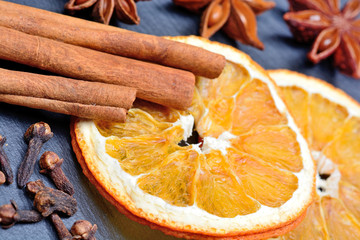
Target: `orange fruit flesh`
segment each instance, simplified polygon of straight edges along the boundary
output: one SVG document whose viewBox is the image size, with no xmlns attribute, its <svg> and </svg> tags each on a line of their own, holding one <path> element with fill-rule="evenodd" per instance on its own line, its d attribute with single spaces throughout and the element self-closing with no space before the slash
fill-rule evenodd
<svg viewBox="0 0 360 240">
<path fill-rule="evenodd" d="M 77 157 L 86 175 L 104 197 L 130 218 L 153 228 L 178 237 L 202 239 L 264 239 L 288 232 L 301 222 L 312 199 L 315 185 L 315 165 L 312 159 L 306 142 L 299 132 L 279 95 L 280 91 L 262 68 L 252 61 L 248 56 L 233 48 L 196 37 L 180 37 L 173 39 L 190 44 L 224 55 L 228 60 L 222 75 L 214 80 L 198 77 L 191 107 L 183 112 L 143 101 L 136 101 L 125 123 L 74 119 L 72 123 L 72 144 Z"/>
<path fill-rule="evenodd" d="M 102 135 L 110 138 L 106 139 L 106 153 L 117 160 L 124 171 L 133 176 L 138 176 L 137 184 L 144 192 L 160 198 L 172 205 L 182 207 L 195 205 L 206 212 L 220 217 L 231 218 L 240 215 L 246 215 L 258 211 L 262 205 L 269 207 L 279 207 L 288 201 L 298 187 L 298 179 L 295 174 L 303 168 L 300 148 L 293 130 L 287 126 L 287 118 L 277 109 L 267 84 L 257 79 L 251 79 L 247 70 L 238 64 L 228 63 L 224 72 L 218 79 L 211 80 L 202 78 L 198 79 L 193 103 L 188 112 L 182 112 L 141 102 L 131 109 L 125 123 L 110 123 L 96 120 L 96 125 Z M 194 116 L 196 129 L 201 139 L 210 137 L 217 138 L 226 131 L 232 135 L 226 155 L 219 150 L 206 151 L 197 145 L 180 146 L 179 142 L 183 139 L 184 131 L 180 126 L 171 126 L 180 118 L 180 114 Z"/>
<path fill-rule="evenodd" d="M 85 175 L 89 180 L 93 184 L 103 197 L 116 207 L 118 211 L 130 218 L 132 220 L 142 224 L 150 226 L 151 229 L 156 229 L 161 231 L 166 234 L 174 236 L 179 238 L 194 239 L 209 239 L 209 236 L 204 233 L 197 233 L 180 231 L 176 229 L 169 228 L 165 226 L 161 226 L 145 219 L 139 217 L 131 212 L 121 204 L 118 201 L 105 187 L 98 181 L 89 168 L 83 155 L 79 144 L 78 143 L 76 135 L 77 135 L 76 130 L 77 120 L 72 118 L 70 134 L 71 133 L 73 149 L 82 168 Z M 265 232 L 261 232 L 245 235 L 233 237 L 233 236 L 213 236 L 210 238 L 214 239 L 231 240 L 235 239 L 244 240 L 265 239 L 270 236 L 277 236 L 289 231 L 299 225 L 299 223 L 304 219 L 306 211 L 301 216 L 292 221 L 285 225 L 280 228 L 276 228 Z"/>
<path fill-rule="evenodd" d="M 314 154 L 314 157 L 318 164 L 317 198 L 308 210 L 304 221 L 293 231 L 281 237 L 281 239 L 360 239 L 360 136 L 360 118 L 349 114 L 346 108 L 325 98 L 317 93 L 310 94 L 298 86 L 286 86 L 281 87 L 285 101 L 290 111 L 293 115 L 303 134 L 307 139 Z"/>
</svg>

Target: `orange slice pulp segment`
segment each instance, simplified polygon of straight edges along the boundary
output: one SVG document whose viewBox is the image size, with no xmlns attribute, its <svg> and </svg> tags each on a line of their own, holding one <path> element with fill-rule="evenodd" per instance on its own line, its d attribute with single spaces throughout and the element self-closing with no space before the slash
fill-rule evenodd
<svg viewBox="0 0 360 240">
<path fill-rule="evenodd" d="M 307 139 L 317 164 L 317 188 L 316 199 L 308 210 L 305 220 L 293 231 L 281 237 L 281 239 L 353 239 L 360 239 L 360 131 L 360 105 L 343 92 L 320 80 L 297 73 L 285 70 L 273 70 L 269 72 L 271 76 L 281 88 L 286 103 Z"/>
<path fill-rule="evenodd" d="M 78 119 L 74 124 L 76 139 L 88 168 L 102 187 L 123 206 L 137 216 L 164 227 L 181 232 L 217 237 L 253 236 L 254 240 L 274 235 L 275 229 L 289 229 L 304 212 L 312 200 L 315 171 L 315 166 L 310 154 L 307 144 L 279 96 L 277 87 L 260 67 L 239 51 L 220 44 L 211 43 L 199 38 L 192 37 L 178 39 L 225 55 L 228 59 L 225 69 L 219 78 L 215 79 L 198 78 L 192 105 L 187 111 L 179 111 L 138 100 L 129 112 L 126 123 L 119 123 Z"/>
</svg>

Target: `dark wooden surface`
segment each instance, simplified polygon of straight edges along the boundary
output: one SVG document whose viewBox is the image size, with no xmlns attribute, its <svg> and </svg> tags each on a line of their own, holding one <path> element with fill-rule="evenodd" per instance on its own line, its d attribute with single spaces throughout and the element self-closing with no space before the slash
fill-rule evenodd
<svg viewBox="0 0 360 240">
<path fill-rule="evenodd" d="M 97 224 L 99 229 L 97 235 L 97 239 L 169 239 L 176 239 L 132 221 L 121 214 L 99 194 L 82 173 L 80 166 L 77 162 L 70 144 L 69 123 L 70 118 L 67 116 L 0 103 L 0 134 L 7 137 L 7 142 L 5 150 L 10 160 L 15 176 L 19 165 L 25 154 L 27 146 L 23 139 L 23 134 L 30 125 L 38 121 L 44 121 L 49 123 L 54 133 L 54 138 L 45 144 L 41 153 L 47 150 L 55 151 L 60 157 L 65 159 L 63 166 L 64 171 L 74 185 L 76 190 L 75 196 L 78 201 L 78 212 L 72 217 L 63 220 L 69 229 L 76 220 L 85 219 Z M 258 17 L 258 28 L 259 36 L 265 45 L 265 50 L 261 51 L 243 45 L 227 37 L 220 32 L 210 39 L 231 45 L 247 53 L 266 69 L 286 68 L 321 78 L 342 89 L 359 101 L 360 97 L 360 81 L 344 75 L 333 68 L 331 60 L 324 61 L 317 65 L 313 65 L 305 58 L 310 46 L 299 44 L 294 41 L 285 23 L 282 19 L 282 15 L 288 10 L 287 0 L 276 0 L 277 4 L 276 8 L 265 13 Z M 194 14 L 173 5 L 170 0 L 155 0 L 148 2 L 137 2 L 138 11 L 141 18 L 140 26 L 132 26 L 123 24 L 113 19 L 111 24 L 138 32 L 146 33 L 160 36 L 167 35 L 197 35 L 200 16 Z M 0 230 L 0 240 L 11 240 L 20 239 L 43 240 L 57 239 L 55 232 L 49 220 L 34 224 L 19 224 L 8 230 Z M 22 190 L 17 189 L 16 184 L 0 186 L 0 205 L 9 203 L 10 199 L 15 199 L 21 209 L 28 209 L 32 207 L 32 203 Z M 10 0 L 13 2 L 62 13 L 66 0 Z M 24 66 L 0 60 L 0 67 L 10 69 L 46 73 Z M 37 164 L 30 180 L 42 179 L 49 186 L 54 186 L 45 176 L 41 175 Z"/>
</svg>

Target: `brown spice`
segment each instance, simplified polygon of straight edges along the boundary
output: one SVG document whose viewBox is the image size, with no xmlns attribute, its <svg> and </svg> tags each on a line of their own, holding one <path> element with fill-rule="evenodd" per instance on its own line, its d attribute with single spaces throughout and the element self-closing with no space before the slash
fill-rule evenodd
<svg viewBox="0 0 360 240">
<path fill-rule="evenodd" d="M 62 213 L 67 216 L 71 216 L 75 214 L 77 210 L 77 202 L 75 198 L 59 190 L 48 187 L 46 187 L 40 179 L 36 181 L 27 183 L 26 187 L 27 193 L 28 191 L 29 196 L 34 198 L 34 205 L 36 209 L 40 212 L 42 216 L 47 217 L 54 213 Z"/>
<path fill-rule="evenodd" d="M 36 160 L 44 143 L 53 137 L 53 133 L 51 131 L 50 126 L 46 123 L 42 122 L 38 122 L 30 126 L 25 133 L 24 136 L 25 141 L 28 143 L 28 149 L 24 158 L 20 165 L 18 172 L 17 179 L 18 187 L 22 188 L 31 176 L 33 172 Z"/>
<path fill-rule="evenodd" d="M 145 0 L 115 0 L 115 12 L 117 19 L 118 19 L 123 22 L 129 24 L 139 24 L 140 22 L 140 17 L 138 16 L 137 9 L 135 2 L 140 1 L 147 1 Z"/>
<path fill-rule="evenodd" d="M 76 11 L 85 9 L 93 6 L 92 14 L 93 18 L 97 21 L 105 24 L 109 24 L 114 11 L 115 11 L 117 18 L 121 21 L 130 24 L 140 24 L 140 19 L 138 15 L 135 2 L 140 0 L 71 0 L 65 5 L 65 9 L 69 10 L 71 14 Z"/>
<path fill-rule="evenodd" d="M 28 182 L 26 185 L 26 191 L 29 197 L 33 199 L 34 199 L 35 196 L 37 192 L 46 188 L 42 180 L 38 179 L 39 180 Z"/>
<path fill-rule="evenodd" d="M 58 207 L 62 205 L 61 201 L 69 201 L 69 196 L 70 198 L 70 204 L 75 204 L 75 208 L 73 207 L 69 212 L 69 206 L 63 207 L 63 209 L 59 211 L 65 213 L 69 215 L 73 215 L 76 211 L 76 200 L 63 192 L 46 187 L 42 181 L 43 180 L 35 180 L 37 181 L 28 182 L 26 185 L 26 190 L 30 198 L 34 198 L 34 204 L 38 209 L 42 213 L 47 213 L 44 215 L 48 215 L 55 228 L 58 235 L 59 239 L 64 240 L 68 240 L 73 239 L 70 233 L 62 221 L 58 214 L 54 212 L 54 208 L 51 208 L 51 205 L 55 205 Z M 57 197 L 48 197 L 51 195 L 57 195 Z M 64 195 L 68 196 L 67 199 Z"/>
<path fill-rule="evenodd" d="M 11 184 L 13 181 L 13 173 L 10 165 L 9 160 L 3 148 L 4 145 L 6 141 L 6 138 L 1 135 L 0 136 L 0 170 L 4 175 L 7 184 Z"/>
<path fill-rule="evenodd" d="M 224 68 L 225 64 L 225 57 L 197 47 L 150 35 L 138 33 L 119 28 L 67 16 L 43 10 L 12 3 L 4 1 L 0 1 L 0 25 L 30 34 L 49 38 L 64 42 L 118 55 L 130 58 L 142 60 L 189 71 L 197 75 L 211 78 L 215 78 L 219 76 Z"/>
<path fill-rule="evenodd" d="M 112 14 L 113 16 L 114 7 L 115 5 L 114 0 L 97 0 L 97 2 L 94 6 L 92 13 L 93 18 L 97 21 L 105 24 L 109 24 Z"/>
<path fill-rule="evenodd" d="M 202 16 L 200 27 L 200 32 L 201 36 L 208 38 L 215 34 L 218 30 L 222 29 L 228 36 L 241 42 L 241 43 L 253 46 L 262 50 L 264 47 L 263 43 L 257 38 L 257 32 L 256 15 L 272 8 L 276 5 L 274 2 L 259 0 L 172 0 L 175 4 L 197 12 L 206 6 L 206 8 Z"/>
<path fill-rule="evenodd" d="M 4 184 L 6 182 L 6 178 L 3 172 L 1 170 L 0 173 L 0 185 Z"/>
<path fill-rule="evenodd" d="M 283 17 L 297 41 L 309 43 L 313 42 L 312 48 L 307 57 L 313 62 L 317 63 L 322 60 L 331 56 L 334 58 L 334 65 L 339 68 L 342 72 L 356 78 L 360 78 L 360 43 L 359 24 L 360 4 L 360 0 L 349 0 L 341 11 L 336 3 L 334 6 L 331 1 L 321 0 L 316 1 L 308 0 L 297 1 L 295 0 L 289 0 L 291 12 L 286 13 Z"/>
<path fill-rule="evenodd" d="M 56 187 L 60 190 L 72 196 L 75 192 L 73 186 L 67 177 L 66 177 L 61 168 L 62 162 L 63 164 L 63 159 L 60 159 L 56 153 L 50 151 L 46 151 L 41 157 L 39 162 L 40 168 L 40 172 L 49 176 L 53 181 Z"/>
<path fill-rule="evenodd" d="M 79 103 L 90 105 L 96 105 L 116 107 L 128 109 L 132 107 L 133 102 L 136 97 L 136 89 L 117 85 L 93 82 L 82 81 L 68 78 L 53 76 L 49 76 L 24 72 L 6 70 L 0 68 L 0 94 L 5 94 L 25 96 L 57 100 L 66 102 Z"/>
<path fill-rule="evenodd" d="M 31 210 L 19 210 L 17 205 L 15 201 L 11 199 L 11 203 L 0 206 L 0 223 L 4 229 L 12 227 L 12 226 L 18 222 L 29 223 L 33 223 L 41 221 L 44 218 L 37 211 Z"/>
<path fill-rule="evenodd" d="M 167 106 L 183 109 L 188 107 L 191 103 L 194 89 L 195 79 L 194 74 L 182 70 L 174 69 L 140 61 L 125 58 L 80 47 L 59 42 L 45 38 L 30 35 L 4 27 L 0 27 L 0 58 L 28 65 L 53 72 L 62 75 L 79 79 L 102 82 L 137 88 L 137 97 Z"/>
<path fill-rule="evenodd" d="M 64 224 L 60 217 L 55 213 L 54 213 L 50 215 L 50 219 L 54 226 L 56 230 L 58 236 L 60 240 L 68 240 L 72 239 L 72 235 L 71 234 Z"/>
<path fill-rule="evenodd" d="M 89 222 L 85 220 L 78 220 L 72 226 L 70 231 L 73 236 L 73 239 L 93 240 L 96 240 L 95 234 L 97 230 L 97 225 L 95 224 L 93 225 Z"/>
<path fill-rule="evenodd" d="M 230 14 L 230 6 L 231 8 L 230 0 L 224 0 L 226 1 L 219 0 L 215 0 L 210 3 L 209 7 L 207 7 L 202 16 L 201 22 L 200 25 L 200 35 L 207 38 L 211 37 L 212 35 L 222 28 L 228 19 Z"/>
<path fill-rule="evenodd" d="M 95 234 L 97 230 L 97 225 L 95 224 L 93 225 L 89 222 L 85 220 L 79 220 L 74 223 L 70 231 L 68 230 L 63 222 L 59 216 L 55 213 L 54 213 L 50 215 L 50 219 L 54 226 L 58 235 L 59 239 L 64 240 L 96 240 Z"/>
<path fill-rule="evenodd" d="M 36 209 L 40 212 L 42 216 L 47 217 L 53 213 L 53 212 L 62 213 L 67 216 L 71 216 L 76 213 L 77 209 L 77 203 L 75 199 L 69 195 L 59 190 L 54 189 L 50 188 L 46 188 L 36 193 L 34 200 L 34 205 Z"/>
<path fill-rule="evenodd" d="M 58 113 L 70 115 L 83 118 L 94 119 L 102 119 L 110 121 L 123 122 L 127 119 L 126 118 L 127 110 L 122 108 L 81 104 L 77 103 L 72 103 L 55 100 L 39 98 L 22 96 L 11 95 L 5 94 L 0 94 L 0 102 L 4 102 L 10 104 L 18 105 L 26 107 L 45 110 Z"/>
</svg>

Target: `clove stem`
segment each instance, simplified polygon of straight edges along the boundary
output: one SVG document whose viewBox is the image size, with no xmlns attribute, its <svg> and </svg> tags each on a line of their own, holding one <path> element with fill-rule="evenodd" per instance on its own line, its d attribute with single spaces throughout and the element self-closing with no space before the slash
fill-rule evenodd
<svg viewBox="0 0 360 240">
<path fill-rule="evenodd" d="M 72 236 L 68 229 L 67 229 L 65 225 L 61 219 L 58 215 L 59 214 L 54 213 L 50 215 L 50 218 L 55 228 L 57 233 L 60 240 L 68 240 L 72 239 Z"/>
<path fill-rule="evenodd" d="M 25 141 L 29 142 L 28 143 L 28 149 L 26 154 L 19 168 L 17 178 L 18 187 L 21 188 L 26 184 L 33 172 L 37 157 L 38 156 L 43 145 L 48 140 L 53 137 L 53 133 L 51 131 L 50 126 L 46 123 L 42 122 L 38 122 L 30 126 L 27 130 L 24 135 Z"/>
</svg>

